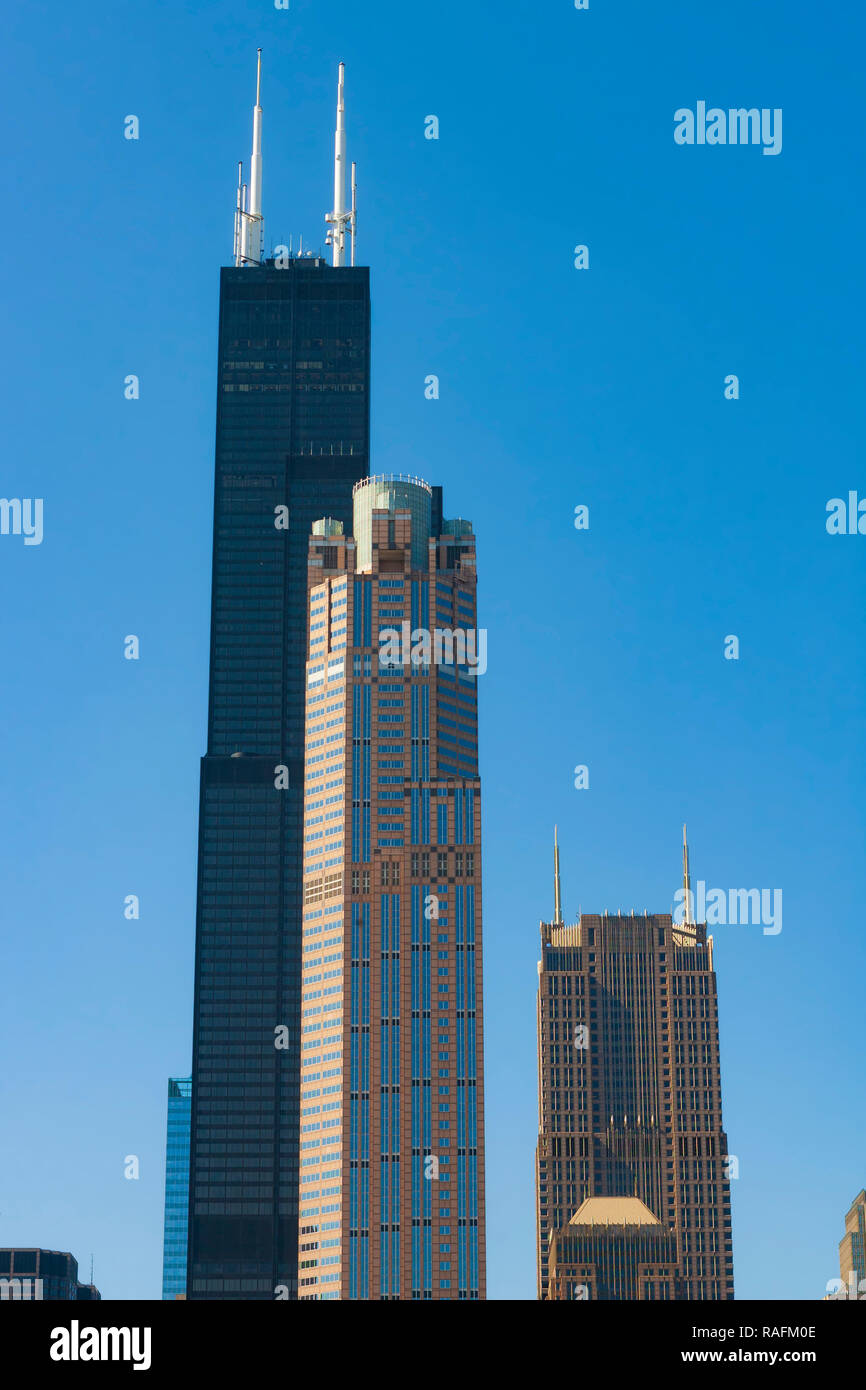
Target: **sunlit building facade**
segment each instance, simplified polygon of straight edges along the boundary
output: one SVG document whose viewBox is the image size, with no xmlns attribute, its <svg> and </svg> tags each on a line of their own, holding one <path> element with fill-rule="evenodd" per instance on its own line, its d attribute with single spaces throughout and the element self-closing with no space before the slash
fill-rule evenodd
<svg viewBox="0 0 866 1390">
<path fill-rule="evenodd" d="M 866 1300 L 866 1191 L 861 1191 L 852 1204 L 845 1218 L 845 1233 L 839 1246 L 840 1276 L 847 1296 Z"/>
<path fill-rule="evenodd" d="M 481 831 L 477 744 L 478 649 L 474 536 L 469 523 L 442 520 L 441 490 L 410 478 L 370 478 L 354 489 L 352 532 L 328 517 L 315 524 L 310 541 L 304 802 L 302 1055 L 301 1070 L 299 1297 L 306 1300 L 477 1300 L 485 1296 L 481 954 Z"/>
</svg>

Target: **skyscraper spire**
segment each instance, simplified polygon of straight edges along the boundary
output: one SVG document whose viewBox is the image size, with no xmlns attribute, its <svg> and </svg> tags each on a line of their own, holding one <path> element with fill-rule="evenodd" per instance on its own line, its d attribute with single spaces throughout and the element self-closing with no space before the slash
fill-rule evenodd
<svg viewBox="0 0 866 1390">
<path fill-rule="evenodd" d="M 233 252 L 234 262 L 237 267 L 241 264 L 240 257 L 241 247 L 243 204 L 244 193 L 243 188 L 243 168 L 242 161 L 238 161 L 238 179 L 234 228 L 234 243 Z"/>
<path fill-rule="evenodd" d="M 554 842 L 555 907 L 554 916 L 554 925 L 563 925 L 561 905 L 561 887 L 559 853 L 558 840 L 558 830 L 555 825 Z"/>
<path fill-rule="evenodd" d="M 352 264 L 354 264 L 355 169 L 352 164 L 352 208 L 347 212 L 345 203 L 346 148 L 344 85 L 345 65 L 341 61 L 338 66 L 338 83 L 334 170 L 334 210 L 326 216 L 325 221 L 332 224 L 326 240 L 332 247 L 332 263 L 335 267 L 345 265 L 345 236 L 348 229 L 352 237 Z"/>
<path fill-rule="evenodd" d="M 338 68 L 337 118 L 335 140 L 334 187 L 334 214 L 335 230 L 333 265 L 342 265 L 344 253 L 342 220 L 345 210 L 345 170 L 346 148 L 344 89 L 344 65 L 341 61 Z"/>
<path fill-rule="evenodd" d="M 351 220 L 350 224 L 351 244 L 351 257 L 350 264 L 354 267 L 355 261 L 357 205 L 356 163 L 353 161 L 351 165 Z"/>
<path fill-rule="evenodd" d="M 689 862 L 686 824 L 683 824 L 683 883 L 685 910 L 683 922 L 688 925 L 693 924 L 692 904 L 690 882 Z"/>
<path fill-rule="evenodd" d="M 250 173 L 248 206 L 242 197 L 236 217 L 236 265 L 260 264 L 262 257 L 263 228 L 262 205 L 262 108 L 260 103 L 261 93 L 261 48 L 257 52 L 257 82 L 256 101 L 253 114 L 253 136 Z"/>
</svg>

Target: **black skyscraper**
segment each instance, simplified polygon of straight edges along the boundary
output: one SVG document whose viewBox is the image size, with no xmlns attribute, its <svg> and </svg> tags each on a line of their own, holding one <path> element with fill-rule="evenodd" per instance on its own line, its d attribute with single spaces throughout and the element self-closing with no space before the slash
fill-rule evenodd
<svg viewBox="0 0 866 1390">
<path fill-rule="evenodd" d="M 352 484 L 368 473 L 370 304 L 368 269 L 287 257 L 221 271 L 208 746 L 201 770 L 187 1296 L 193 1299 L 264 1299 L 296 1296 L 298 1182 L 304 687 L 307 553 L 312 522 L 326 515 L 340 520 L 351 532 Z"/>
</svg>

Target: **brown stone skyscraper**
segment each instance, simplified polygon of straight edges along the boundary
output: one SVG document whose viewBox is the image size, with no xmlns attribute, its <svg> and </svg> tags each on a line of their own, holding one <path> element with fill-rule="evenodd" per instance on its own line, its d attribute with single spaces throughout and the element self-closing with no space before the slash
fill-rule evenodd
<svg viewBox="0 0 866 1390">
<path fill-rule="evenodd" d="M 485 1297 L 482 1094 L 480 788 L 477 770 L 477 682 L 487 655 L 475 625 L 475 545 L 470 523 L 442 519 L 441 491 L 417 479 L 377 476 L 355 485 L 352 537 L 330 518 L 315 524 L 310 542 L 304 810 L 303 984 L 301 1054 L 299 1298 L 326 1300 L 473 1300 Z"/>
<path fill-rule="evenodd" d="M 576 925 L 564 925 L 560 904 L 558 853 L 555 849 L 556 903 L 553 923 L 542 923 L 538 999 L 539 1129 L 536 1170 L 539 1299 L 733 1299 L 733 1268 L 727 1139 L 722 1126 L 717 999 L 712 947 L 704 925 L 687 920 L 677 926 L 670 915 L 581 915 Z"/>
<path fill-rule="evenodd" d="M 849 1209 L 845 1219 L 845 1234 L 839 1246 L 840 1275 L 846 1296 L 856 1299 L 866 1298 L 866 1191 L 861 1190 Z"/>
</svg>

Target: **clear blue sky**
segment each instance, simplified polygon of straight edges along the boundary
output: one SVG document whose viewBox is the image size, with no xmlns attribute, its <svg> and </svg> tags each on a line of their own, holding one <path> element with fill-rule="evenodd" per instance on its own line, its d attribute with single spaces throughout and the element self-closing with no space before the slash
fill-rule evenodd
<svg viewBox="0 0 866 1390">
<path fill-rule="evenodd" d="M 866 23 L 856 7 L 730 0 L 724 6 L 609 0 L 531 4 L 296 1 L 283 13 L 266 0 L 122 0 L 113 4 L 31 2 L 8 15 L 5 47 L 3 449 L 0 494 L 45 499 L 44 544 L 0 536 L 2 992 L 0 1243 L 72 1249 L 109 1298 L 160 1297 L 166 1077 L 190 1071 L 198 763 L 205 744 L 218 267 L 229 259 L 237 158 L 248 157 L 256 46 L 264 47 L 264 202 L 268 240 L 321 245 L 330 198 L 336 62 L 346 60 L 350 157 L 359 164 L 359 258 L 373 267 L 373 468 L 416 471 L 446 486 L 446 510 L 473 518 L 479 538 L 480 613 L 489 630 L 489 669 L 482 682 L 490 1296 L 534 1298 L 535 986 L 539 919 L 551 913 L 551 827 L 560 824 L 566 910 L 670 909 L 678 883 L 680 823 L 689 820 L 693 873 L 712 886 L 782 888 L 783 933 L 716 928 L 725 1123 L 741 1172 L 733 1187 L 735 1272 L 739 1297 L 817 1298 L 836 1271 L 844 1210 L 866 1181 L 866 1107 L 863 1094 L 864 538 L 826 535 L 826 500 L 866 486 L 862 403 L 864 290 L 861 67 Z M 784 108 L 784 151 L 675 146 L 673 111 L 697 104 Z M 125 634 L 140 635 L 141 661 L 122 659 Z M 141 400 L 123 401 L 125 374 L 141 376 Z M 141 920 L 123 918 L 127 893 L 141 895 Z M 124 1155 L 140 1156 L 141 1180 L 124 1180 Z M 424 400 L 426 374 L 441 376 L 441 400 Z M 725 635 L 740 636 L 740 661 L 723 660 Z M 141 140 L 123 140 L 125 115 L 139 115 Z M 576 243 L 590 246 L 590 270 L 572 268 Z M 573 789 L 575 764 L 590 766 L 590 789 Z M 740 376 L 740 400 L 723 399 L 726 374 Z M 590 530 L 573 529 L 576 504 L 590 506 Z M 439 142 L 422 138 L 427 114 L 441 119 Z"/>
</svg>

